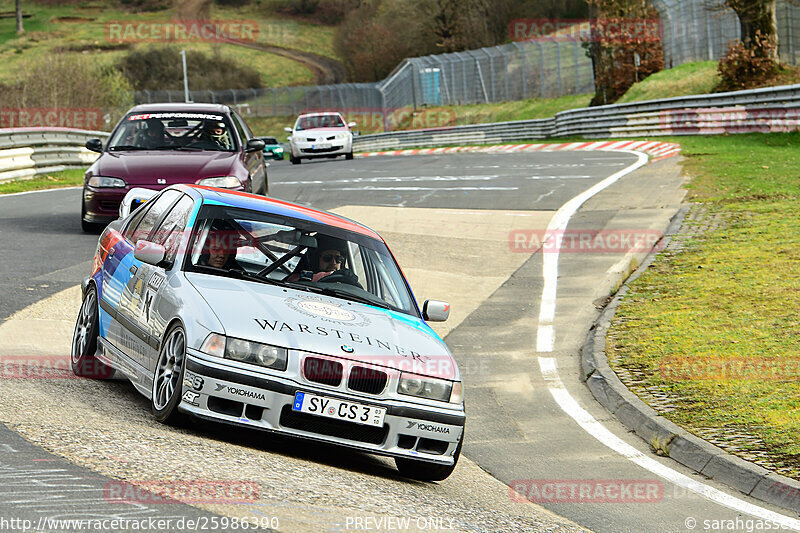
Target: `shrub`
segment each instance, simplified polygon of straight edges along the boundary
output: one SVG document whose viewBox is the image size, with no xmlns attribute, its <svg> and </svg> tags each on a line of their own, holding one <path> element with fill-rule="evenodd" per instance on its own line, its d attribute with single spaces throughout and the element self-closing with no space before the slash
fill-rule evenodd
<svg viewBox="0 0 800 533">
<path fill-rule="evenodd" d="M 183 90 L 182 62 L 179 48 L 159 46 L 135 50 L 124 57 L 115 65 L 136 90 Z M 189 86 L 192 90 L 219 90 L 257 88 L 262 86 L 260 74 L 254 69 L 240 64 L 216 50 L 210 55 L 194 50 L 187 50 L 187 74 Z"/>
<path fill-rule="evenodd" d="M 718 70 L 720 77 L 720 82 L 715 88 L 716 92 L 739 90 L 764 85 L 778 73 L 778 63 L 773 59 L 777 45 L 774 38 L 756 32 L 753 43 L 748 47 L 740 41 L 732 41 L 725 56 L 719 61 Z"/>
<path fill-rule="evenodd" d="M 31 62 L 22 78 L 15 83 L 1 88 L 4 104 L 9 107 L 28 108 L 48 107 L 53 108 L 82 108 L 88 105 L 105 109 L 129 107 L 133 102 L 132 85 L 116 70 L 107 66 L 98 65 L 89 54 L 77 54 L 56 50 L 39 59 Z"/>
</svg>

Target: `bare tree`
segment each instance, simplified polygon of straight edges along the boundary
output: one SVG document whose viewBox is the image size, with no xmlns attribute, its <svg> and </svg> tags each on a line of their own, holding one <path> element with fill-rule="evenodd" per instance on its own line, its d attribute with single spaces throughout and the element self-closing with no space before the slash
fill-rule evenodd
<svg viewBox="0 0 800 533">
<path fill-rule="evenodd" d="M 740 23 L 741 40 L 745 47 L 752 50 L 760 56 L 777 60 L 777 47 L 761 47 L 762 40 L 755 38 L 759 35 L 777 44 L 778 40 L 776 14 L 776 0 L 726 0 L 725 4 L 736 13 Z"/>
<path fill-rule="evenodd" d="M 18 35 L 24 32 L 22 15 L 21 4 L 21 0 L 15 0 L 16 22 L 16 32 Z"/>
</svg>

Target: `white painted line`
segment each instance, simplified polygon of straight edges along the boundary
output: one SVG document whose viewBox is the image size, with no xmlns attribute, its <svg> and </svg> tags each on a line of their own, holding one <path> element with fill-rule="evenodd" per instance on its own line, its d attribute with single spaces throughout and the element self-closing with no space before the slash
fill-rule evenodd
<svg viewBox="0 0 800 533">
<path fill-rule="evenodd" d="M 365 191 L 501 191 L 518 190 L 518 187 L 459 187 L 390 187 L 368 186 L 362 187 L 338 187 L 334 189 L 330 188 L 324 188 L 321 190 L 342 190 Z"/>
<path fill-rule="evenodd" d="M 537 352 L 553 352 L 554 331 L 547 331 L 553 329 L 553 322 L 555 314 L 557 287 L 559 250 L 555 248 L 552 252 L 543 254 L 543 274 L 544 282 L 538 322 L 537 347 Z M 570 200 L 561 207 L 552 218 L 546 230 L 547 235 L 555 235 L 565 230 L 570 218 L 585 201 L 612 184 L 622 177 L 647 163 L 648 156 L 640 152 L 633 152 L 637 157 L 637 162 L 611 175 Z"/>
<path fill-rule="evenodd" d="M 579 405 L 566 389 L 558 374 L 557 363 L 554 357 L 538 357 L 541 372 L 552 396 L 561 409 L 580 425 L 584 430 L 606 446 L 643 468 L 675 484 L 731 509 L 796 530 L 800 530 L 800 520 L 777 513 L 737 498 L 678 472 L 647 456 L 615 435 Z"/>
<path fill-rule="evenodd" d="M 0 194 L 0 199 L 8 197 L 38 193 L 42 193 L 56 191 L 71 190 L 78 189 L 82 189 L 82 187 L 63 187 L 61 188 L 45 189 L 30 191 L 20 192 L 16 193 Z"/>
</svg>

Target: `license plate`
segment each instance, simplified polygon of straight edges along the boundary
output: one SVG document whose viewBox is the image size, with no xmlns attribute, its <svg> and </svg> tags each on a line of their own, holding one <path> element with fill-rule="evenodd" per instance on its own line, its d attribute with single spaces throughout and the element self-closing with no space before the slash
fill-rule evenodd
<svg viewBox="0 0 800 533">
<path fill-rule="evenodd" d="M 324 149 L 331 148 L 332 145 L 329 143 L 320 143 L 318 144 L 312 145 L 312 149 Z"/>
<path fill-rule="evenodd" d="M 369 406 L 353 402 L 314 395 L 309 393 L 297 392 L 293 405 L 293 411 L 301 412 L 369 426 L 382 427 L 386 411 L 385 408 Z"/>
</svg>

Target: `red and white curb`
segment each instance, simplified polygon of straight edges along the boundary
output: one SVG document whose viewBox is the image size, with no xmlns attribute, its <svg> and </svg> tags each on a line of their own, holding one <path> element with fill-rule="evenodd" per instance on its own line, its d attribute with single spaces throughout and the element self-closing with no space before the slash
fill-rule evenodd
<svg viewBox="0 0 800 533">
<path fill-rule="evenodd" d="M 464 153 L 498 153 L 570 151 L 617 150 L 626 150 L 642 152 L 650 156 L 653 161 L 677 155 L 680 150 L 680 145 L 673 143 L 649 141 L 594 141 L 590 142 L 578 142 L 555 144 L 514 144 L 483 146 L 463 146 L 432 148 L 363 152 L 359 154 L 360 157 L 383 156 L 433 155 L 438 154 Z"/>
</svg>

